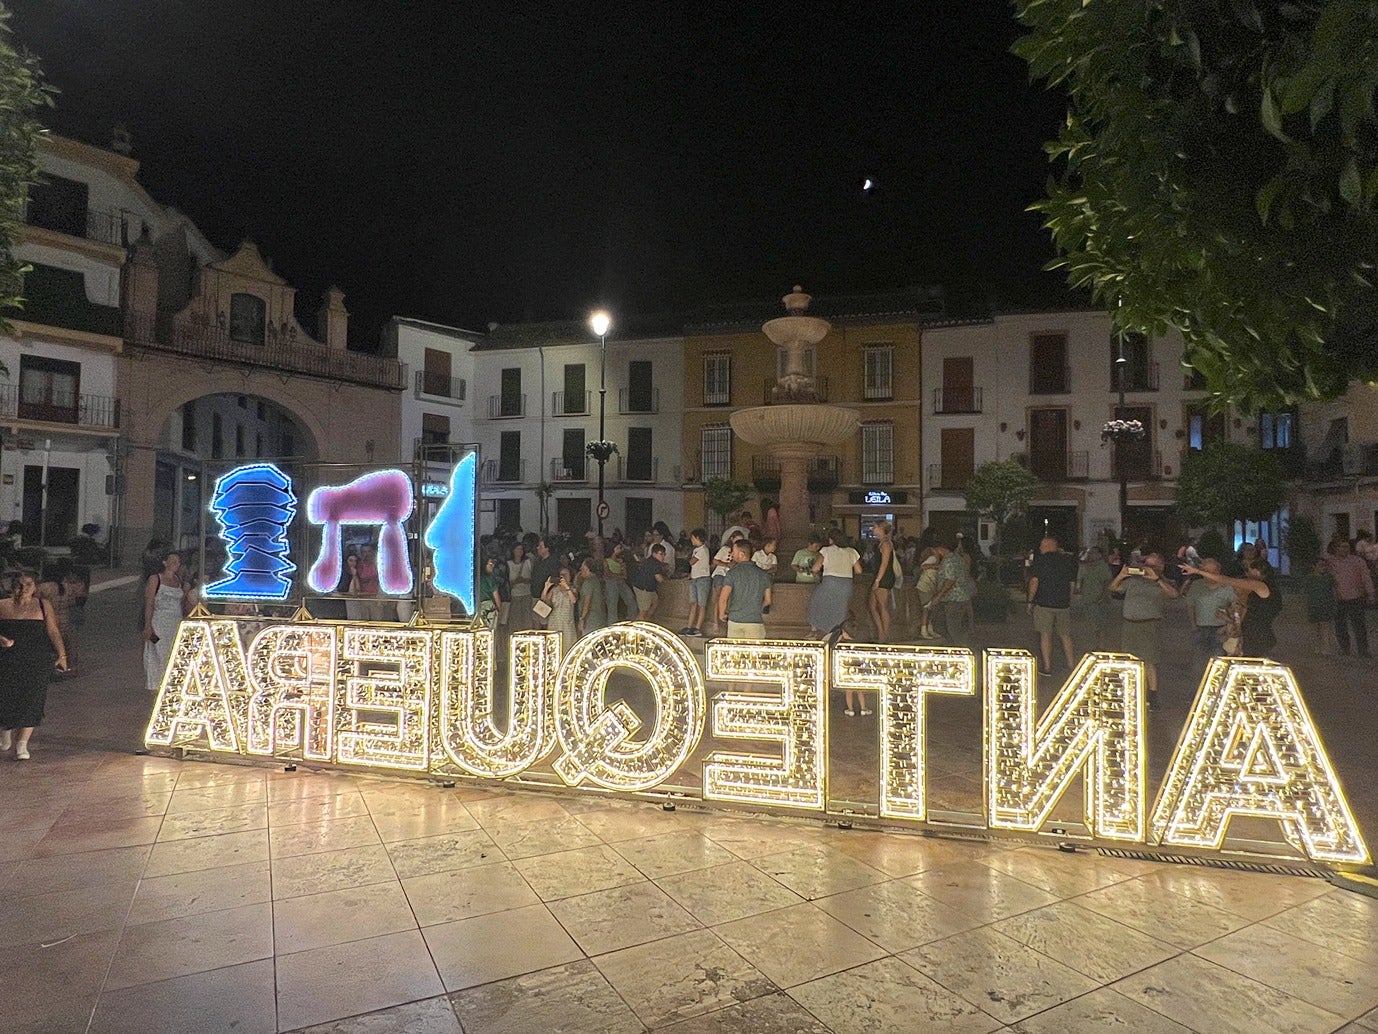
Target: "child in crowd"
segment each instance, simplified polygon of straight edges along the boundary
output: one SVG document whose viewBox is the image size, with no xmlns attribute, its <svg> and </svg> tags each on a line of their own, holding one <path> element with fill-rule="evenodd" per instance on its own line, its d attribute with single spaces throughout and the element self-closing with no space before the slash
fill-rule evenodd
<svg viewBox="0 0 1378 1034">
<path fill-rule="evenodd" d="M 752 560 L 757 567 L 774 577 L 778 565 L 777 548 L 777 540 L 773 538 L 766 538 L 761 547 L 754 554 Z"/>
<path fill-rule="evenodd" d="M 690 539 L 692 547 L 689 576 L 690 580 L 690 604 L 688 625 L 679 633 L 685 636 L 701 636 L 702 621 L 705 616 L 710 593 L 710 586 L 712 581 L 709 549 L 707 545 L 707 534 L 704 528 L 696 528 L 691 532 Z"/>
</svg>

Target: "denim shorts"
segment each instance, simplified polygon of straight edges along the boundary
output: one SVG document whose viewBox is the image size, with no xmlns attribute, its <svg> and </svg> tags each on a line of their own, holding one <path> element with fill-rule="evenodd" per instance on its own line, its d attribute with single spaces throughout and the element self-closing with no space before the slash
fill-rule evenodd
<svg viewBox="0 0 1378 1034">
<path fill-rule="evenodd" d="M 707 577 L 692 578 L 690 583 L 691 595 L 691 603 L 700 606 L 706 606 L 709 600 L 711 578 Z"/>
</svg>

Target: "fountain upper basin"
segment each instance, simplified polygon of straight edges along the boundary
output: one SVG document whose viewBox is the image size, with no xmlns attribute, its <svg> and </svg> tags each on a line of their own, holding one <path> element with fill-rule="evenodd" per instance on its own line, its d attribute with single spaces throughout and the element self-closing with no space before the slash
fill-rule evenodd
<svg viewBox="0 0 1378 1034">
<path fill-rule="evenodd" d="M 843 407 L 813 404 L 783 404 L 738 410 L 731 415 L 730 422 L 735 434 L 752 444 L 763 446 L 800 446 L 815 445 L 820 448 L 833 445 L 857 433 L 859 420 L 855 411 Z"/>
</svg>

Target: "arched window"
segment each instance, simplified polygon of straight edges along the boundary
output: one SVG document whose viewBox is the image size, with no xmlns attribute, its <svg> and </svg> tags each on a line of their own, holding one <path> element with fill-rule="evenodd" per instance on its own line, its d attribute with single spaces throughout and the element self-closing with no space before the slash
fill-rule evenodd
<svg viewBox="0 0 1378 1034">
<path fill-rule="evenodd" d="M 231 298 L 229 330 L 231 340 L 262 346 L 265 339 L 266 304 L 262 299 L 254 295 L 245 293 L 234 293 Z"/>
</svg>

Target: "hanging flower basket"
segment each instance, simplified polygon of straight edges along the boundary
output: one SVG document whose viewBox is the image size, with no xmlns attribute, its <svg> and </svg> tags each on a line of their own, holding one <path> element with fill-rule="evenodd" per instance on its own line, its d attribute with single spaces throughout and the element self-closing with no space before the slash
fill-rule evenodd
<svg viewBox="0 0 1378 1034">
<path fill-rule="evenodd" d="M 619 453 L 617 444 L 609 440 L 588 442 L 585 448 L 586 454 L 596 462 L 605 463 L 614 455 Z"/>
<path fill-rule="evenodd" d="M 1101 433 L 1102 444 L 1110 442 L 1114 443 L 1140 441 L 1145 438 L 1146 431 L 1141 421 L 1137 420 L 1121 420 L 1115 419 L 1104 423 Z"/>
</svg>

